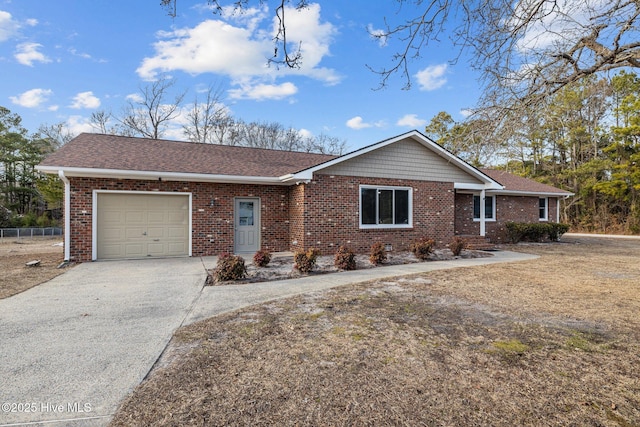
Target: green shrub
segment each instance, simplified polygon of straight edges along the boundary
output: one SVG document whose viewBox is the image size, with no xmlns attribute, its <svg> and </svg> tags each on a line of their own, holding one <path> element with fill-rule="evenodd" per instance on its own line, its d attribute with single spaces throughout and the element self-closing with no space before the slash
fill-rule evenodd
<svg viewBox="0 0 640 427">
<path fill-rule="evenodd" d="M 547 240 L 556 241 L 565 233 L 569 230 L 569 225 L 560 223 L 525 223 L 507 222 L 506 226 L 509 239 L 512 243 L 517 243 L 521 241 L 541 242 Z"/>
<path fill-rule="evenodd" d="M 548 223 L 551 227 L 549 234 L 549 239 L 555 241 L 559 240 L 562 236 L 564 234 L 568 231 L 570 227 L 569 224 L 559 223 Z"/>
<path fill-rule="evenodd" d="M 32 227 L 37 226 L 37 215 L 33 212 L 28 212 L 20 217 L 20 225 L 18 226 L 25 227 Z"/>
<path fill-rule="evenodd" d="M 435 242 L 433 239 L 423 238 L 411 244 L 410 249 L 411 251 L 418 259 L 423 261 L 428 259 L 430 254 L 433 253 Z"/>
<path fill-rule="evenodd" d="M 51 225 L 51 221 L 49 217 L 46 213 L 43 213 L 43 214 L 36 218 L 36 225 L 39 227 L 48 227 Z"/>
<path fill-rule="evenodd" d="M 334 264 L 338 269 L 343 270 L 356 270 L 356 265 L 355 254 L 350 248 L 341 245 L 335 255 Z"/>
<path fill-rule="evenodd" d="M 458 236 L 455 236 L 449 246 L 449 247 L 452 252 L 454 256 L 460 256 L 461 252 L 468 247 L 468 242 L 464 239 Z"/>
<path fill-rule="evenodd" d="M 269 251 L 265 250 L 259 250 L 254 254 L 253 259 L 254 264 L 258 267 L 266 267 L 269 263 L 271 261 L 272 255 Z"/>
<path fill-rule="evenodd" d="M 245 277 L 247 272 L 244 260 L 241 256 L 233 255 L 227 253 L 219 254 L 217 265 L 214 274 L 216 281 L 222 281 L 239 280 Z"/>
<path fill-rule="evenodd" d="M 387 260 L 387 255 L 385 249 L 385 245 L 381 242 L 376 242 L 371 246 L 369 259 L 372 265 L 379 265 Z"/>
<path fill-rule="evenodd" d="M 1 205 L 0 206 L 0 228 L 6 228 L 11 226 L 12 222 L 12 213 L 8 209 Z"/>
<path fill-rule="evenodd" d="M 297 251 L 294 255 L 294 268 L 298 270 L 303 273 L 307 273 L 311 272 L 314 268 L 316 264 L 318 256 L 320 252 L 317 248 L 311 248 L 307 251 Z"/>
</svg>

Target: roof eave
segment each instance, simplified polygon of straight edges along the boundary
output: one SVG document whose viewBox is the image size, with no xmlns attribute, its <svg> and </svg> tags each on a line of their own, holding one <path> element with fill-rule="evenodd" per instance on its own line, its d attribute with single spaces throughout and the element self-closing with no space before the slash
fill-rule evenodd
<svg viewBox="0 0 640 427">
<path fill-rule="evenodd" d="M 56 174 L 63 170 L 65 176 L 70 177 L 104 178 L 121 179 L 131 179 L 152 180 L 204 182 L 223 183 L 288 185 L 292 183 L 283 182 L 279 177 L 247 176 L 223 175 L 214 174 L 192 173 L 153 171 L 120 170 L 112 169 L 80 168 L 74 167 L 47 166 L 38 165 L 35 169 L 43 173 Z"/>
<path fill-rule="evenodd" d="M 526 196 L 534 196 L 557 197 L 570 197 L 574 195 L 574 193 L 568 192 L 560 192 L 528 191 L 522 191 L 503 189 L 505 190 L 492 190 L 489 192 L 503 195 Z"/>
</svg>

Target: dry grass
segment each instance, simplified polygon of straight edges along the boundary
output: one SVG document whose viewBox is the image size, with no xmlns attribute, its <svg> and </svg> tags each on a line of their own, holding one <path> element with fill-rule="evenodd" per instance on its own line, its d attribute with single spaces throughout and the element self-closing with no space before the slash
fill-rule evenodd
<svg viewBox="0 0 640 427">
<path fill-rule="evenodd" d="M 211 319 L 180 329 L 172 341 L 171 355 L 123 404 L 112 425 L 452 425 L 572 425 L 627 426 L 640 425 L 640 316 L 640 241 L 579 239 L 581 243 L 518 246 L 514 249 L 541 254 L 538 261 L 441 271 L 408 278 L 372 282 L 274 302 Z"/>
<path fill-rule="evenodd" d="M 60 243 L 59 239 L 39 238 L 33 240 L 23 239 L 19 241 L 7 240 L 0 242 L 0 269 L 2 273 L 0 277 L 0 299 L 6 298 L 24 291 L 49 280 L 63 273 L 64 269 L 57 269 L 58 265 L 63 261 L 63 247 L 54 245 Z M 35 267 L 26 267 L 26 263 L 34 260 L 41 260 L 40 266 Z"/>
</svg>

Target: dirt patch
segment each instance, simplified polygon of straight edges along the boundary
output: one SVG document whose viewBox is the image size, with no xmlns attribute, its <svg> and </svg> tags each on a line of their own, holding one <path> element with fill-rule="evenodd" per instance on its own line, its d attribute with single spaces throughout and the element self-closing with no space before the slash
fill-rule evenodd
<svg viewBox="0 0 640 427">
<path fill-rule="evenodd" d="M 294 268 L 293 255 L 280 255 L 274 257 L 268 265 L 264 267 L 255 266 L 251 259 L 246 259 L 247 274 L 245 279 L 233 281 L 215 281 L 213 277 L 213 270 L 209 270 L 208 285 L 231 285 L 264 282 L 324 274 L 333 273 L 340 271 L 335 265 L 334 256 L 319 256 L 315 267 L 311 273 L 304 274 Z M 421 262 L 428 262 L 448 260 L 459 258 L 467 259 L 471 258 L 490 257 L 491 253 L 480 251 L 464 250 L 459 257 L 454 257 L 449 249 L 436 249 L 427 261 L 420 261 L 410 252 L 391 252 L 387 254 L 387 260 L 380 266 L 399 265 Z M 356 269 L 368 269 L 378 267 L 370 263 L 368 255 L 356 255 Z"/>
<path fill-rule="evenodd" d="M 0 262 L 2 273 L 0 277 L 0 299 L 6 298 L 24 291 L 49 280 L 63 273 L 66 270 L 57 268 L 63 260 L 63 247 L 58 239 L 46 239 L 40 239 L 13 241 L 4 241 L 0 243 Z M 35 260 L 40 260 L 39 266 L 27 267 L 26 263 Z"/>
<path fill-rule="evenodd" d="M 640 425 L 640 380 L 636 372 L 640 362 L 640 242 L 594 241 L 580 239 L 561 244 L 512 246 L 508 248 L 540 254 L 540 260 L 431 272 L 413 277 L 382 280 L 280 300 L 220 316 L 180 329 L 171 342 L 183 351 L 151 374 L 124 403 L 112 422 L 114 426 L 149 425 L 486 425 L 582 425 L 627 426 Z"/>
</svg>

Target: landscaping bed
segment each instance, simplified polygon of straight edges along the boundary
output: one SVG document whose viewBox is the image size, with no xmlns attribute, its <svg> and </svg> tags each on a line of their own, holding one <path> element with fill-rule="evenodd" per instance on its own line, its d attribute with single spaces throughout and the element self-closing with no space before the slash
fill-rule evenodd
<svg viewBox="0 0 640 427">
<path fill-rule="evenodd" d="M 290 255 L 275 255 L 265 267 L 259 267 L 248 257 L 245 262 L 247 272 L 243 279 L 221 281 L 215 280 L 215 269 L 209 270 L 208 285 L 218 285 L 243 284 L 281 280 L 338 272 L 342 270 L 335 266 L 335 256 L 319 256 L 315 266 L 311 272 L 303 273 L 294 267 L 294 256 Z M 386 261 L 378 265 L 372 264 L 369 259 L 369 255 L 355 254 L 356 270 L 375 268 L 384 268 L 384 266 L 407 264 L 421 262 L 429 262 L 449 260 L 460 258 L 466 259 L 471 258 L 488 257 L 492 256 L 489 252 L 470 250 L 463 250 L 459 256 L 454 256 L 449 249 L 435 249 L 426 261 L 419 260 L 412 252 L 388 252 Z"/>
</svg>

